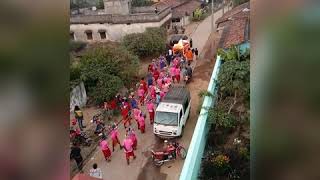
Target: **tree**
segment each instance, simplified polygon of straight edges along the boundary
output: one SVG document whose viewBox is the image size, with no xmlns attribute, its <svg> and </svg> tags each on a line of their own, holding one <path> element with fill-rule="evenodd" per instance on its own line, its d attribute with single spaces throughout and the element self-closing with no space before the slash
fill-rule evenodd
<svg viewBox="0 0 320 180">
<path fill-rule="evenodd" d="M 138 57 L 134 55 L 125 49 L 121 47 L 116 47 L 109 45 L 97 48 L 91 50 L 81 58 L 80 63 L 81 73 L 80 78 L 85 84 L 88 90 L 88 94 L 95 99 L 96 103 L 100 103 L 106 100 L 110 100 L 121 87 L 127 86 L 134 81 L 136 76 L 138 72 Z"/>
<path fill-rule="evenodd" d="M 128 50 L 141 57 L 144 57 L 158 55 L 164 52 L 165 51 L 166 39 L 166 33 L 165 29 L 161 28 L 147 28 L 145 32 L 143 33 L 136 33 L 127 35 L 123 38 L 122 45 L 128 49 Z"/>
</svg>

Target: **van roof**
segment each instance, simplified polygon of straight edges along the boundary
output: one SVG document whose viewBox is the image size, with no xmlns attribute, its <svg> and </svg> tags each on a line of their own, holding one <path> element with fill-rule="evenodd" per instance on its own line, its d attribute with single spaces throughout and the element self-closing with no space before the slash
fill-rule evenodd
<svg viewBox="0 0 320 180">
<path fill-rule="evenodd" d="M 168 92 L 163 99 L 163 101 L 161 102 L 172 103 L 183 104 L 185 102 L 189 99 L 190 99 L 190 93 L 187 88 L 186 88 L 182 86 L 175 86 L 171 88 L 170 88 Z"/>
<path fill-rule="evenodd" d="M 158 106 L 156 110 L 158 112 L 166 112 L 179 113 L 182 108 L 182 106 L 178 104 L 174 103 L 167 103 L 161 102 Z"/>
</svg>

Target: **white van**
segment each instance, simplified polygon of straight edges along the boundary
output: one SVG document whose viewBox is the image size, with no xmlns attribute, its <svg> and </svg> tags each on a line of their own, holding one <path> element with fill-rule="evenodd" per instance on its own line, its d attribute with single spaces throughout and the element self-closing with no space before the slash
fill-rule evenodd
<svg viewBox="0 0 320 180">
<path fill-rule="evenodd" d="M 162 138 L 171 138 L 178 137 L 182 136 L 183 130 L 190 113 L 191 104 L 191 100 L 190 93 L 185 87 L 172 87 L 161 102 L 159 104 L 156 110 L 154 125 L 153 132 L 154 130 L 154 134 Z"/>
</svg>

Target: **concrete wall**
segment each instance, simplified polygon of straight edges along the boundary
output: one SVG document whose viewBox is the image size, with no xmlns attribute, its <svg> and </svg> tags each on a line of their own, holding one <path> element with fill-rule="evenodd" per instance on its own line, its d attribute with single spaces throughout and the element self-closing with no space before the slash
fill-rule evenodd
<svg viewBox="0 0 320 180">
<path fill-rule="evenodd" d="M 142 7 L 132 7 L 131 12 L 132 13 L 155 13 L 155 8 L 151 6 L 144 6 Z"/>
<path fill-rule="evenodd" d="M 74 88 L 73 89 L 70 94 L 70 111 L 73 111 L 75 105 L 78 105 L 80 107 L 84 107 L 86 105 L 87 101 L 87 96 L 85 88 L 83 83 L 82 81 L 79 85 Z"/>
<path fill-rule="evenodd" d="M 86 25 L 84 24 L 71 24 L 70 27 L 70 31 L 74 32 L 74 36 L 76 41 L 82 41 L 90 42 L 105 41 L 109 40 L 114 41 L 120 41 L 125 35 L 133 33 L 141 33 L 145 31 L 147 27 L 160 27 L 166 22 L 170 20 L 172 15 L 170 12 L 169 14 L 160 21 L 158 22 L 134 23 L 130 24 L 122 24 L 96 23 Z M 87 30 L 91 30 L 93 35 L 93 40 L 89 41 L 87 39 L 87 37 L 85 31 Z M 105 40 L 101 40 L 100 35 L 97 30 L 105 30 L 106 32 L 106 38 Z"/>
<path fill-rule="evenodd" d="M 214 106 L 214 97 L 205 96 L 200 113 L 197 122 L 188 150 L 187 156 L 184 163 L 180 176 L 179 180 L 197 180 L 199 175 L 202 158 L 207 140 L 207 134 L 209 131 L 209 124 L 207 120 L 208 118 L 208 108 Z M 221 63 L 221 59 L 218 55 L 213 71 L 207 91 L 211 92 L 215 96 L 217 92 L 217 80 L 220 67 Z"/>
<path fill-rule="evenodd" d="M 105 13 L 109 14 L 113 14 L 126 15 L 130 14 L 131 5 L 131 1 L 129 0 L 104 0 L 104 5 Z"/>
</svg>

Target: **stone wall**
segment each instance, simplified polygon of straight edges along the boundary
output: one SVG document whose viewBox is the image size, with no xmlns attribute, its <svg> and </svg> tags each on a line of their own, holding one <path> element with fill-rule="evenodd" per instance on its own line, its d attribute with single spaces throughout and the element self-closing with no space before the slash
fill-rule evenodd
<svg viewBox="0 0 320 180">
<path fill-rule="evenodd" d="M 72 111 L 73 110 L 75 105 L 78 105 L 80 107 L 84 107 L 86 105 L 87 101 L 87 96 L 86 91 L 84 85 L 84 84 L 82 81 L 79 85 L 74 88 L 73 89 L 70 94 L 70 111 Z"/>
<path fill-rule="evenodd" d="M 110 40 L 111 41 L 120 41 L 125 35 L 133 33 L 141 33 L 145 31 L 147 27 L 160 27 L 166 23 L 166 22 L 171 21 L 172 13 L 171 15 L 171 12 L 165 16 L 157 21 L 153 22 L 149 22 L 147 21 L 143 23 L 127 23 L 121 24 L 99 23 L 93 23 L 85 25 L 86 24 L 72 24 L 70 25 L 70 29 L 74 34 L 75 40 L 78 41 L 96 42 L 100 41 L 101 42 Z M 87 40 L 87 37 L 85 31 L 86 31 L 88 30 L 92 31 L 93 40 Z M 102 40 L 99 31 L 102 31 L 101 30 L 105 31 L 106 37 L 106 39 Z M 157 16 L 155 16 L 159 18 L 161 17 Z"/>
</svg>

